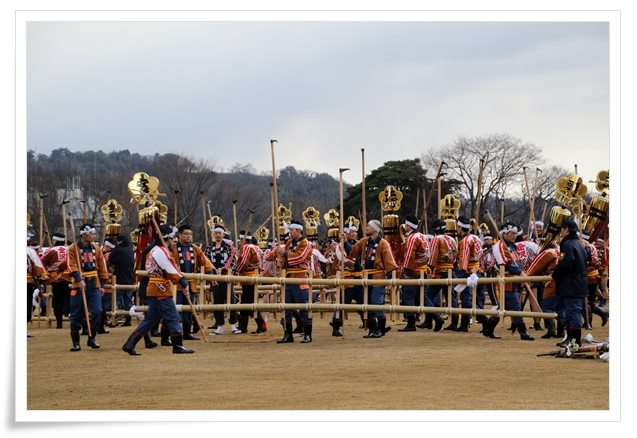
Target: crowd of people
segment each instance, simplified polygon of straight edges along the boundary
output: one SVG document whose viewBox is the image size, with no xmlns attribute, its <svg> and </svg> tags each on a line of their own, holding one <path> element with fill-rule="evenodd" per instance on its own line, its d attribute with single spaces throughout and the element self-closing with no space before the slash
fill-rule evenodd
<svg viewBox="0 0 637 438">
<path fill-rule="evenodd" d="M 57 329 L 63 329 L 66 316 L 69 322 L 72 351 L 81 351 L 81 334 L 87 335 L 87 347 L 100 349 L 95 335 L 107 334 L 114 293 L 117 309 L 130 311 L 136 301 L 149 307 L 142 322 L 135 327 L 122 349 L 130 355 L 139 355 L 134 346 L 143 338 L 146 349 L 158 346 L 152 337 L 160 337 L 162 346 L 171 346 L 174 354 L 194 353 L 182 341 L 198 341 L 198 332 L 204 328 L 190 311 L 178 312 L 176 304 L 197 304 L 201 299 L 196 281 L 185 279 L 182 274 L 204 272 L 208 274 L 273 277 L 283 275 L 292 278 L 329 278 L 340 272 L 343 278 L 422 278 L 439 279 L 449 277 L 467 279 L 467 283 L 456 286 L 447 304 L 446 286 L 428 285 L 421 297 L 419 286 L 402 286 L 399 293 L 401 304 L 408 306 L 445 306 L 484 309 L 488 302 L 498 307 L 500 296 L 492 284 L 479 283 L 479 278 L 497 276 L 503 266 L 505 276 L 552 276 L 553 280 L 540 283 L 505 282 L 504 307 L 508 310 L 522 310 L 528 301 L 533 311 L 558 314 L 557 319 L 534 319 L 532 329 L 546 331 L 541 338 L 561 338 L 563 343 L 581 342 L 581 329 L 592 327 L 594 314 L 600 317 L 602 327 L 608 322 L 608 244 L 603 238 L 590 242 L 571 218 L 561 223 L 561 235 L 549 242 L 543 241 L 544 231 L 542 221 L 532 222 L 526 232 L 518 225 L 508 222 L 501 225 L 496 236 L 481 229 L 465 217 L 457 217 L 451 233 L 447 221 L 435 219 L 431 224 L 432 235 L 420 232 L 418 217 L 408 216 L 404 218 L 400 258 L 385 238 L 380 220 L 370 220 L 361 232 L 351 221 L 323 244 L 314 236 L 305 236 L 303 222 L 294 220 L 287 224 L 279 245 L 273 240 L 260 242 L 247 230 L 241 230 L 235 242 L 221 224 L 211 230 L 213 240 L 208 246 L 194 243 L 193 230 L 187 224 L 175 229 L 163 223 L 156 238 L 143 251 L 138 266 L 148 272 L 148 277 L 140 277 L 137 290 L 113 290 L 104 287 L 115 274 L 118 285 L 136 285 L 134 243 L 124 234 L 108 236 L 99 245 L 95 228 L 87 223 L 79 227 L 79 239 L 68 242 L 62 233 L 52 234 L 53 246 L 41 249 L 32 231 L 27 233 L 27 321 L 31 321 L 34 310 L 43 300 L 44 283 L 51 284 L 53 310 Z M 213 311 L 214 323 L 207 327 L 211 336 L 252 334 L 259 335 L 268 331 L 267 312 L 242 311 Z M 449 315 L 446 328 L 444 315 L 436 313 L 404 313 L 405 325 L 397 330 L 400 334 L 421 330 L 469 332 L 472 321 L 471 315 Z M 301 336 L 300 343 L 312 343 L 312 315 L 301 307 L 297 310 L 286 310 L 282 323 L 284 333 L 278 344 L 295 342 L 295 333 Z M 228 294 L 228 284 L 219 281 L 210 283 L 210 294 L 214 304 L 252 303 L 259 299 L 253 281 L 241 283 L 241 295 Z M 342 304 L 363 304 L 367 293 L 367 304 L 386 304 L 388 293 L 386 286 L 345 286 Z M 365 339 L 383 338 L 390 329 L 384 311 L 359 313 Z M 315 299 L 310 284 L 290 284 L 285 286 L 285 302 L 303 304 Z M 485 337 L 495 339 L 499 318 L 478 316 L 475 321 Z M 513 317 L 509 329 L 524 341 L 535 340 L 523 318 Z M 343 312 L 335 312 L 331 321 L 332 336 L 342 336 Z M 133 326 L 130 314 L 117 319 L 121 326 Z M 261 296 L 262 303 L 274 300 L 274 295 Z M 174 301 L 170 284 L 178 285 Z M 252 318 L 255 327 L 252 332 L 248 327 Z"/>
</svg>

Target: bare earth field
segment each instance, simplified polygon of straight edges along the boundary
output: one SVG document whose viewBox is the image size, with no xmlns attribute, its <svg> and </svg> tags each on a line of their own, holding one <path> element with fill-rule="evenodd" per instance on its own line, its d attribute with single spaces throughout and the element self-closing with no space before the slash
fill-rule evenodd
<svg viewBox="0 0 637 438">
<path fill-rule="evenodd" d="M 82 337 L 82 351 L 70 353 L 71 343 L 67 321 L 62 329 L 49 328 L 47 322 L 33 323 L 26 330 L 35 336 L 27 340 L 28 410 L 331 410 L 609 410 L 609 366 L 599 359 L 570 359 L 535 356 L 555 349 L 556 339 L 540 339 L 544 331 L 528 330 L 537 340 L 525 343 L 506 330 L 510 322 L 508 318 L 495 329 L 501 340 L 487 339 L 480 334 L 481 325 L 473 325 L 468 333 L 422 330 L 398 334 L 396 329 L 404 325 L 400 318 L 388 324 L 394 329 L 381 339 L 364 339 L 358 316 L 351 313 L 342 338 L 332 337 L 327 313 L 323 320 L 315 313 L 313 343 L 276 344 L 283 330 L 270 314 L 267 334 L 260 336 L 247 334 L 237 335 L 208 336 L 209 341 L 186 341 L 184 345 L 197 351 L 191 355 L 172 355 L 170 347 L 144 348 L 142 339 L 137 347 L 142 356 L 131 357 L 120 349 L 133 327 L 110 328 L 111 333 L 97 336 L 101 349 L 93 350 L 86 346 L 86 336 Z M 596 316 L 592 333 L 595 339 L 607 340 L 608 325 L 602 329 Z M 255 330 L 254 321 L 250 320 L 249 331 Z M 210 318 L 202 324 L 211 325 Z"/>
</svg>

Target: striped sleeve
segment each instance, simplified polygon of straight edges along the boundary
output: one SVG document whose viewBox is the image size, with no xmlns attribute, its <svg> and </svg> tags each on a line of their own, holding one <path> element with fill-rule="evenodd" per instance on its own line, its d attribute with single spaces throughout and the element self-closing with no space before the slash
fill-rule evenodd
<svg viewBox="0 0 637 438">
<path fill-rule="evenodd" d="M 288 253 L 288 264 L 292 266 L 297 265 L 306 261 L 309 256 L 312 252 L 312 247 L 305 238 L 299 244 L 295 250 Z"/>
</svg>

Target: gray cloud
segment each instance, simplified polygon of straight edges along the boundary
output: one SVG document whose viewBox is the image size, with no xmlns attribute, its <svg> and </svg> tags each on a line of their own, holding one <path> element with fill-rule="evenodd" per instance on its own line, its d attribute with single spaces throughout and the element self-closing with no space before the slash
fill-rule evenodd
<svg viewBox="0 0 637 438">
<path fill-rule="evenodd" d="M 258 170 L 270 170 L 269 139 L 278 138 L 277 163 L 336 174 L 338 167 L 352 167 L 351 182 L 360 180 L 360 147 L 366 147 L 369 170 L 389 159 L 417 158 L 424 149 L 448 143 L 457 136 L 506 132 L 544 147 L 546 157 L 570 169 L 576 151 L 588 151 L 579 164 L 594 176 L 600 166 L 608 167 L 609 98 L 608 31 L 607 23 L 456 22 L 32 22 L 27 27 L 28 146 L 44 154 L 57 147 L 112 150 L 125 148 L 142 154 L 184 152 L 193 157 L 209 159 L 228 169 L 235 162 L 250 161 Z"/>
</svg>

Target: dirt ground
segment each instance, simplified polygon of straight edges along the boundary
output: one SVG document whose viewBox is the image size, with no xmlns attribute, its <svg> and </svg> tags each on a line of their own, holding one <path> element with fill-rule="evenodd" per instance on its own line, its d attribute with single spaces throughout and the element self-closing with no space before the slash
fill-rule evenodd
<svg viewBox="0 0 637 438">
<path fill-rule="evenodd" d="M 146 350 L 142 340 L 137 347 L 142 356 L 131 357 L 120 349 L 133 327 L 110 328 L 111 333 L 96 336 L 102 348 L 93 350 L 86 346 L 86 337 L 82 336 L 82 351 L 72 353 L 67 321 L 62 329 L 48 328 L 47 322 L 29 324 L 27 331 L 34 336 L 27 340 L 28 410 L 339 410 L 609 410 L 609 365 L 602 360 L 537 357 L 538 353 L 554 351 L 556 339 L 540 339 L 544 331 L 529 331 L 537 340 L 526 343 L 506 330 L 510 322 L 508 318 L 496 328 L 499 340 L 485 338 L 479 333 L 481 325 L 473 325 L 468 333 L 422 330 L 400 333 L 396 329 L 405 325 L 400 317 L 389 323 L 394 329 L 381 339 L 364 339 L 358 316 L 352 313 L 344 326 L 345 337 L 332 337 L 327 313 L 323 319 L 315 313 L 313 343 L 276 344 L 283 330 L 270 314 L 267 334 L 260 336 L 247 334 L 237 335 L 208 336 L 209 341 L 186 341 L 185 345 L 197 351 L 191 355 L 173 355 L 169 346 Z M 596 340 L 608 339 L 608 325 L 602 329 L 596 316 L 592 333 Z M 255 330 L 254 321 L 250 320 L 249 330 Z M 212 322 L 208 319 L 202 322 L 208 327 Z"/>
</svg>

